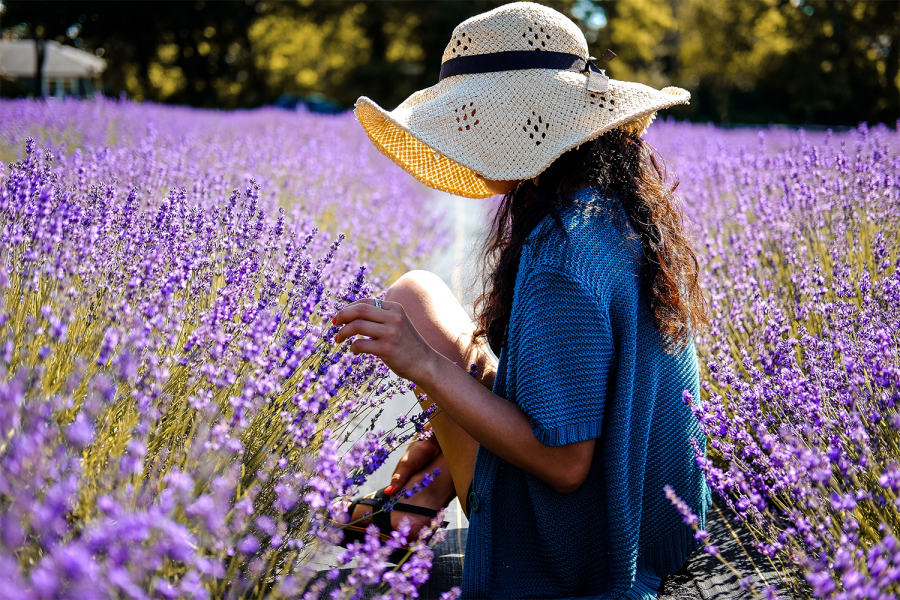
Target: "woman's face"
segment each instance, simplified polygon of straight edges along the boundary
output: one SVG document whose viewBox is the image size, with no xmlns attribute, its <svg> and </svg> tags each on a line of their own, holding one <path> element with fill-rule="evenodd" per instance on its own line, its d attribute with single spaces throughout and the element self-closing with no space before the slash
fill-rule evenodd
<svg viewBox="0 0 900 600">
<path fill-rule="evenodd" d="M 517 180 L 493 180 L 487 179 L 477 174 L 475 175 L 483 181 L 488 189 L 495 194 L 506 194 L 513 190 L 520 182 Z"/>
</svg>

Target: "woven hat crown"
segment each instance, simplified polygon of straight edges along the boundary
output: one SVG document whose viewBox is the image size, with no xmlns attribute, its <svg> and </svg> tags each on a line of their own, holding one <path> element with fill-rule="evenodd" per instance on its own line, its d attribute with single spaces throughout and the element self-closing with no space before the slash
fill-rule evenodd
<svg viewBox="0 0 900 600">
<path fill-rule="evenodd" d="M 390 113 L 365 96 L 358 99 L 355 114 L 377 148 L 422 182 L 434 188 L 469 197 L 488 197 L 492 193 L 483 180 L 525 180 L 537 176 L 565 152 L 616 127 L 640 136 L 660 109 L 689 101 L 688 91 L 673 87 L 656 90 L 640 83 L 610 80 L 594 65 L 589 64 L 588 48 L 583 33 L 569 18 L 550 8 L 527 2 L 516 2 L 468 19 L 456 27 L 443 55 L 440 80 L 433 86 L 414 93 Z"/>
<path fill-rule="evenodd" d="M 584 35 L 574 22 L 555 10 L 529 2 L 518 2 L 503 6 L 465 21 L 456 27 L 442 57 L 442 63 L 458 57 L 512 51 L 549 51 L 566 53 L 588 58 L 588 47 Z"/>
</svg>

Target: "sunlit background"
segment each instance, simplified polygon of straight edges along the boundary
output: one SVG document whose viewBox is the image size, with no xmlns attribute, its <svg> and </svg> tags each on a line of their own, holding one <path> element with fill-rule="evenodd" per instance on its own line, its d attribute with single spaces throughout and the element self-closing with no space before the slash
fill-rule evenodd
<svg viewBox="0 0 900 600">
<path fill-rule="evenodd" d="M 94 88 L 109 96 L 213 108 L 247 108 L 276 103 L 293 108 L 301 101 L 319 111 L 335 111 L 350 107 L 358 96 L 366 95 L 391 108 L 414 91 L 437 83 L 441 55 L 455 24 L 504 3 L 486 1 L 398 2 L 288 1 L 145 2 L 1 0 L 0 28 L 4 42 L 41 38 L 89 52 L 106 60 L 106 69 L 86 87 L 53 80 L 45 88 L 50 95 L 87 94 Z M 677 118 L 722 123 L 770 123 L 854 125 L 861 121 L 895 123 L 900 115 L 900 5 L 899 1 L 754 0 L 565 0 L 545 3 L 571 16 L 582 28 L 596 57 L 610 47 L 619 57 L 607 66 L 612 78 L 639 81 L 657 87 L 676 84 L 693 92 L 692 104 L 669 111 Z M 0 76 L 0 95 L 11 97 L 35 94 L 34 78 Z"/>
</svg>

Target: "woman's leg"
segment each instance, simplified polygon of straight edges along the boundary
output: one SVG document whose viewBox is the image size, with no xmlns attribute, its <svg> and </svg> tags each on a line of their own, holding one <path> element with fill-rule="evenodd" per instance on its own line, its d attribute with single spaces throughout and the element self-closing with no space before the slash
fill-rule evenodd
<svg viewBox="0 0 900 600">
<path fill-rule="evenodd" d="M 477 364 L 479 381 L 488 388 L 492 388 L 497 366 L 483 343 L 471 344 L 475 326 L 445 283 L 433 273 L 418 270 L 407 273 L 391 286 L 385 299 L 400 303 L 421 335 L 437 351 L 467 370 L 471 364 Z M 442 474 L 422 492 L 403 502 L 435 509 L 445 506 L 457 495 L 466 514 L 467 492 L 473 477 L 478 443 L 445 414 L 438 412 L 431 420 L 433 431 L 441 447 L 441 453 L 427 466 L 408 480 L 406 487 L 410 487 L 436 468 L 441 468 Z M 414 532 L 426 525 L 428 519 L 394 510 L 391 517 L 392 526 L 396 527 L 402 518 L 409 518 Z M 364 526 L 369 520 L 361 520 L 367 509 L 361 504 L 351 518 Z M 422 408 L 430 406 L 431 401 L 427 399 Z"/>
<path fill-rule="evenodd" d="M 386 299 L 401 304 L 418 331 L 434 349 L 467 371 L 472 363 L 478 366 L 478 378 L 483 385 L 492 389 L 497 367 L 483 342 L 472 342 L 475 325 L 447 286 L 439 276 L 427 271 L 417 270 L 406 273 L 387 290 Z M 446 414 L 439 412 L 430 421 L 451 474 L 455 490 L 463 509 L 467 513 L 467 493 L 473 477 L 475 460 L 479 444 Z M 422 408 L 430 406 L 431 401 L 427 399 Z"/>
</svg>

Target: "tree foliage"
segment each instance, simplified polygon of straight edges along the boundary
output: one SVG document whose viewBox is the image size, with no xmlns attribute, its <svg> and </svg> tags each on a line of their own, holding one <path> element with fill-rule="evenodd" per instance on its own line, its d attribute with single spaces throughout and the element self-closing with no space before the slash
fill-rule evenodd
<svg viewBox="0 0 900 600">
<path fill-rule="evenodd" d="M 681 42 L 678 56 L 683 84 L 702 92 L 697 99 L 695 111 L 725 121 L 768 121 L 853 124 L 863 120 L 893 122 L 900 116 L 900 77 L 897 72 L 900 61 L 900 3 L 893 1 L 880 2 L 811 0 L 790 2 L 774 0 L 754 2 L 730 2 L 726 0 L 685 0 L 680 6 Z"/>
<path fill-rule="evenodd" d="M 133 0 L 129 2 L 8 0 L 2 25 L 5 36 L 40 36 L 103 52 L 110 65 L 104 77 L 107 94 L 125 93 L 133 98 L 210 107 L 250 107 L 272 102 L 284 93 L 300 96 L 320 94 L 348 107 L 362 94 L 392 108 L 414 91 L 437 83 L 441 55 L 454 27 L 464 19 L 503 4 L 495 0 L 362 2 L 313 0 L 186 2 Z M 607 66 L 610 76 L 656 86 L 677 85 L 693 92 L 692 105 L 671 110 L 676 117 L 719 122 L 854 124 L 862 120 L 894 122 L 900 113 L 900 1 L 894 0 L 560 0 L 546 3 L 576 18 L 588 37 L 594 56 L 610 48 L 620 56 Z"/>
</svg>

